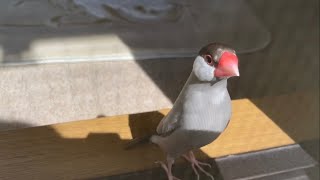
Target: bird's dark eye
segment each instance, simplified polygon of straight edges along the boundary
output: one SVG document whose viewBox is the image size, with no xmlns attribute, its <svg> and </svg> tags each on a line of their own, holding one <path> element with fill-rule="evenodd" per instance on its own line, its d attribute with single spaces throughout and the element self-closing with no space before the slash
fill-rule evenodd
<svg viewBox="0 0 320 180">
<path fill-rule="evenodd" d="M 213 59 L 211 55 L 205 55 L 204 58 L 207 63 L 212 66 L 214 63 Z"/>
</svg>

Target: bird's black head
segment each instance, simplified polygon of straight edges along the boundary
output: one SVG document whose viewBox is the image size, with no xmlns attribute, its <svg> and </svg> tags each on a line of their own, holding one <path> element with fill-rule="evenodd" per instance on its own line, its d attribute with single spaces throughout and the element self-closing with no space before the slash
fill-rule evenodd
<svg viewBox="0 0 320 180">
<path fill-rule="evenodd" d="M 194 63 L 193 70 L 198 78 L 202 81 L 211 81 L 217 78 L 228 78 L 234 76 L 239 76 L 238 63 L 238 59 L 236 53 L 234 49 L 224 44 L 220 43 L 210 43 L 202 48 L 199 52 L 197 57 Z"/>
</svg>

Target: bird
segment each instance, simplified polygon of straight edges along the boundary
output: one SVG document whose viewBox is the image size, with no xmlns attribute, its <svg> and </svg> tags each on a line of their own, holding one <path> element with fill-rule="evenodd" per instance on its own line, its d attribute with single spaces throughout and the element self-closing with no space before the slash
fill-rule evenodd
<svg viewBox="0 0 320 180">
<path fill-rule="evenodd" d="M 195 58 L 190 75 L 173 105 L 170 111 L 159 123 L 156 129 L 156 134 L 150 135 L 147 139 L 161 148 L 166 154 L 166 162 L 158 162 L 165 171 L 169 180 L 180 180 L 172 174 L 172 166 L 178 157 L 182 157 L 190 162 L 193 170 L 199 180 L 199 174 L 196 168 L 212 179 L 215 179 L 211 174 L 204 170 L 201 166 L 202 165 L 211 167 L 210 164 L 198 161 L 193 153 L 193 151 L 213 142 L 226 128 L 230 120 L 232 112 L 231 99 L 227 87 L 227 80 L 232 77 L 240 76 L 238 65 L 238 58 L 234 49 L 223 43 L 213 42 L 202 47 Z"/>
</svg>

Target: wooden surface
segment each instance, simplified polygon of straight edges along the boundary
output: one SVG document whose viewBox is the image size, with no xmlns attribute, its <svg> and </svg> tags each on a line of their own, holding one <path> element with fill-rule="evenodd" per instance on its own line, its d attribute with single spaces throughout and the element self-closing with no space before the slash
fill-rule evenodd
<svg viewBox="0 0 320 180">
<path fill-rule="evenodd" d="M 165 109 L 158 112 L 154 112 L 130 115 L 125 115 L 88 120 L 19 130 L 2 132 L 0 134 L 0 179 L 82 179 L 106 176 L 147 169 L 158 166 L 153 162 L 164 159 L 164 155 L 157 146 L 150 144 L 145 144 L 131 150 L 124 150 L 123 147 L 132 137 L 138 137 L 153 132 L 157 124 L 161 119 L 169 110 Z M 286 123 L 278 123 L 282 121 L 290 123 L 291 116 L 279 115 L 277 122 L 270 118 L 278 115 L 265 107 L 273 106 L 276 101 L 278 107 L 285 107 L 289 110 L 280 112 L 292 114 L 298 109 L 306 103 L 309 103 L 314 99 L 307 96 L 285 96 L 255 100 L 243 99 L 233 101 L 233 114 L 232 119 L 226 131 L 213 143 L 204 147 L 196 153 L 199 158 L 214 157 L 218 157 L 235 154 L 271 148 L 295 143 L 295 141 L 299 141 L 315 138 L 320 129 L 314 129 L 310 134 L 310 130 L 316 124 L 311 124 L 309 129 L 301 131 L 301 133 L 295 131 L 295 136 L 290 136 L 290 130 L 283 128 L 281 129 L 278 125 L 282 126 Z M 296 97 L 297 103 L 288 102 L 292 97 Z"/>
</svg>

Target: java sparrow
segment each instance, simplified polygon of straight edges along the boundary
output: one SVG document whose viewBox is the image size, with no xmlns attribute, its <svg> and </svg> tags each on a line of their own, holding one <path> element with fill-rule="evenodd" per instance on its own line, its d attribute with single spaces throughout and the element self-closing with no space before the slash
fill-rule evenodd
<svg viewBox="0 0 320 180">
<path fill-rule="evenodd" d="M 151 135 L 150 141 L 156 144 L 167 154 L 167 163 L 159 162 L 167 174 L 169 180 L 179 179 L 172 175 L 171 169 L 175 159 L 181 156 L 190 162 L 195 173 L 199 180 L 199 175 L 195 167 L 213 179 L 213 176 L 204 170 L 200 165 L 210 165 L 196 160 L 192 150 L 200 148 L 214 141 L 225 129 L 231 117 L 231 100 L 227 88 L 227 79 L 234 76 L 239 76 L 238 63 L 238 59 L 234 50 L 226 45 L 219 43 L 212 43 L 202 47 L 194 61 L 192 71 L 188 79 L 169 113 L 161 120 L 156 129 L 158 135 Z"/>
</svg>

